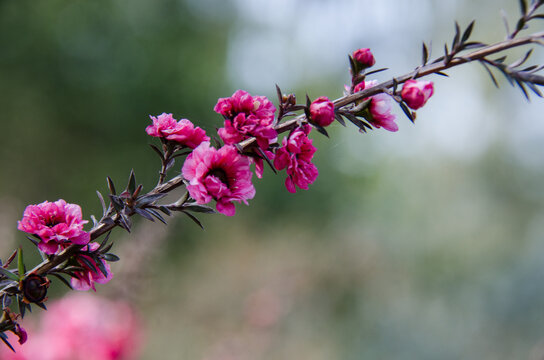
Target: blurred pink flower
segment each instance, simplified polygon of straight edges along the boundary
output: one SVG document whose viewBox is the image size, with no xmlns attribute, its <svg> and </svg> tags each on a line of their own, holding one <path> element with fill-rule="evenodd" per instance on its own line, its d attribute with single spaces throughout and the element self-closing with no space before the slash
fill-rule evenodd
<svg viewBox="0 0 544 360">
<path fill-rule="evenodd" d="M 187 157 L 182 168 L 182 173 L 185 179 L 189 181 L 187 188 L 191 196 L 200 204 L 204 204 L 209 202 L 214 198 L 217 202 L 217 210 L 222 213 L 228 216 L 233 216 L 235 213 L 235 207 L 232 201 L 244 202 L 247 206 L 247 200 L 253 198 L 255 194 L 255 189 L 251 181 L 252 174 L 250 170 L 250 163 L 247 157 L 240 155 L 234 146 L 226 145 L 218 150 L 210 146 L 210 142 L 204 142 Z"/>
<path fill-rule="evenodd" d="M 296 189 L 295 185 L 302 189 L 307 190 L 309 185 L 315 181 L 318 175 L 318 171 L 315 165 L 311 161 L 316 150 L 312 144 L 312 140 L 307 136 L 311 130 L 310 125 L 306 125 L 295 130 L 289 136 L 284 138 L 282 142 L 282 146 L 276 152 L 274 162 L 276 169 L 281 170 L 285 168 L 288 176 L 285 181 L 286 188 L 290 193 L 295 193 Z"/>
<path fill-rule="evenodd" d="M 24 232 L 38 236 L 41 240 L 38 244 L 38 248 L 46 254 L 54 254 L 71 244 L 85 245 L 90 241 L 90 237 L 88 233 L 83 230 L 83 225 L 89 221 L 82 220 L 82 214 L 80 206 L 75 204 L 68 204 L 62 199 L 55 202 L 50 202 L 46 201 L 40 204 L 27 206 L 24 212 L 23 217 L 18 223 L 18 229 Z"/>
<path fill-rule="evenodd" d="M 369 106 L 370 119 L 367 120 L 378 129 L 382 127 L 386 130 L 393 132 L 398 131 L 398 126 L 395 122 L 396 117 L 391 112 L 391 99 L 387 94 L 381 93 L 371 97 L 371 102 Z M 365 82 L 364 88 L 374 87 L 378 82 L 375 80 Z"/>
<path fill-rule="evenodd" d="M 404 83 L 401 93 L 402 98 L 410 108 L 416 110 L 420 108 L 425 105 L 426 101 L 433 95 L 434 90 L 432 81 L 425 81 L 409 80 Z"/>
<path fill-rule="evenodd" d="M 252 96 L 244 90 L 237 90 L 230 98 L 220 98 L 214 108 L 214 111 L 224 116 L 225 120 L 224 127 L 218 130 L 218 134 L 226 144 L 234 144 L 242 141 L 250 137 L 255 137 L 261 149 L 266 150 L 277 138 L 277 133 L 273 126 L 275 107 L 265 96 Z"/>
<path fill-rule="evenodd" d="M 375 60 L 373 55 L 369 48 L 364 48 L 354 51 L 352 55 L 353 59 L 357 61 L 363 68 L 367 68 L 372 66 L 375 64 Z"/>
<path fill-rule="evenodd" d="M 334 106 L 333 102 L 326 97 L 322 96 L 314 100 L 311 104 L 309 109 L 310 113 L 311 120 L 320 126 L 325 127 L 331 124 L 335 120 Z"/>
<path fill-rule="evenodd" d="M 102 299 L 98 296 L 81 293 L 73 293 L 59 300 L 53 301 L 48 307 L 48 311 L 43 313 L 40 328 L 35 331 L 30 330 L 31 335 L 26 344 L 21 346 L 11 339 L 11 343 L 16 350 L 15 354 L 5 346 L 0 347 L 0 358 L 4 360 L 131 360 L 137 357 L 141 348 L 142 328 L 134 312 L 129 305 L 121 301 L 113 301 Z"/>
<path fill-rule="evenodd" d="M 94 282 L 102 284 L 109 282 L 113 277 L 109 264 L 105 260 L 100 259 L 103 269 L 106 272 L 107 276 L 100 270 L 99 266 L 95 264 L 95 262 L 90 256 L 79 254 L 76 259 L 80 266 L 86 270 L 75 272 L 75 277 L 71 277 L 71 285 L 75 290 L 86 291 L 90 289 L 96 290 Z M 96 241 L 88 244 L 88 248 L 81 249 L 84 251 L 89 251 L 92 252 L 97 250 L 100 245 Z M 88 263 L 95 265 L 92 269 L 89 267 Z M 85 257 L 85 260 L 81 259 Z"/>
<path fill-rule="evenodd" d="M 171 114 L 163 113 L 156 117 L 150 116 L 154 124 L 147 126 L 146 131 L 149 136 L 160 137 L 179 143 L 179 144 L 193 149 L 204 141 L 209 141 L 210 139 L 205 133 L 205 131 L 199 127 L 195 127 L 192 122 L 186 119 L 183 119 L 176 121 Z"/>
</svg>

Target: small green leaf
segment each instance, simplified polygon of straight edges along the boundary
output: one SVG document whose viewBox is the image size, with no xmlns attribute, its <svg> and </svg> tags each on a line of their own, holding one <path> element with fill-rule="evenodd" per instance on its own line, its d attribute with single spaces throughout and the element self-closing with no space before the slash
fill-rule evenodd
<svg viewBox="0 0 544 360">
<path fill-rule="evenodd" d="M 475 22 L 475 20 L 472 20 L 463 33 L 462 37 L 461 38 L 461 43 L 465 43 L 469 38 L 472 32 Z"/>
<path fill-rule="evenodd" d="M 106 261 L 113 262 L 119 261 L 120 259 L 117 255 L 110 253 L 106 253 L 108 254 L 104 254 L 103 257 Z"/>
<path fill-rule="evenodd" d="M 111 194 L 114 195 L 116 195 L 116 190 L 114 184 L 112 180 L 108 175 L 107 178 L 107 184 Z"/>
<path fill-rule="evenodd" d="M 51 275 L 58 279 L 65 285 L 72 290 L 74 290 L 73 289 L 69 281 L 64 278 L 64 277 L 57 273 L 49 273 L 49 275 Z"/>
<path fill-rule="evenodd" d="M 25 267 L 23 257 L 23 251 L 21 247 L 19 247 L 18 252 L 18 261 L 17 266 L 19 274 L 19 277 L 22 278 L 24 277 L 26 270 L 25 272 Z"/>
<path fill-rule="evenodd" d="M 19 282 L 19 277 L 10 271 L 2 267 L 0 267 L 0 274 L 1 274 L 10 279 L 14 281 Z"/>
<path fill-rule="evenodd" d="M 201 222 L 194 216 L 188 212 L 183 211 L 184 215 L 185 214 L 192 220 L 201 228 L 204 229 L 204 228 Z"/>
</svg>

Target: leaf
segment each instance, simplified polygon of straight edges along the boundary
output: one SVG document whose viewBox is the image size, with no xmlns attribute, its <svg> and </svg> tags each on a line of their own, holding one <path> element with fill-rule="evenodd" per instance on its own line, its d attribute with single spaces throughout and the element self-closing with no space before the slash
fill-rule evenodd
<svg viewBox="0 0 544 360">
<path fill-rule="evenodd" d="M 12 302 L 11 296 L 7 295 L 9 294 L 4 294 L 3 298 L 2 299 L 2 308 L 4 309 L 10 306 Z"/>
<path fill-rule="evenodd" d="M 521 90 L 524 95 L 528 101 L 529 100 L 530 100 L 529 96 L 526 89 L 525 88 L 524 83 L 517 79 L 514 79 L 515 82 Z"/>
<path fill-rule="evenodd" d="M 181 211 L 185 214 L 192 220 L 200 227 L 203 229 L 204 229 L 204 228 L 201 222 L 194 216 L 188 212 L 183 211 Z"/>
<path fill-rule="evenodd" d="M 170 216 L 171 214 L 171 212 L 166 206 L 162 205 L 157 208 L 166 215 Z"/>
<path fill-rule="evenodd" d="M 0 273 L 11 280 L 18 282 L 19 282 L 19 277 L 10 271 L 2 267 L 0 267 Z"/>
<path fill-rule="evenodd" d="M 533 49 L 528 50 L 525 55 L 521 58 L 516 61 L 508 66 L 511 68 L 515 68 L 521 65 L 526 62 L 532 53 Z"/>
<path fill-rule="evenodd" d="M 491 78 L 492 81 L 496 88 L 499 88 L 499 85 L 495 77 L 491 71 L 486 63 L 482 61 L 479 62 L 483 65 L 483 66 Z"/>
<path fill-rule="evenodd" d="M 160 221 L 166 225 L 168 225 L 167 224 L 166 220 L 162 217 L 159 212 L 153 209 L 145 209 L 154 216 Z"/>
<path fill-rule="evenodd" d="M 149 214 L 147 210 L 139 208 L 134 208 L 134 211 L 139 215 L 153 222 L 155 221 L 153 217 Z"/>
<path fill-rule="evenodd" d="M 94 272 L 97 272 L 96 263 L 93 259 L 93 261 L 89 260 L 88 256 L 79 256 L 77 259 L 82 262 L 90 269 Z"/>
<path fill-rule="evenodd" d="M 25 273 L 26 273 L 25 268 L 23 257 L 23 251 L 21 247 L 19 247 L 18 252 L 18 258 L 17 265 L 19 276 L 20 278 L 24 277 Z"/>
<path fill-rule="evenodd" d="M 110 191 L 110 194 L 116 195 L 116 190 L 114 184 L 112 180 L 108 175 L 107 178 L 107 184 Z"/>
<path fill-rule="evenodd" d="M 188 203 L 182 207 L 182 211 L 191 211 L 201 213 L 203 213 L 212 214 L 217 212 L 212 208 L 208 206 L 195 203 Z"/>
<path fill-rule="evenodd" d="M 336 113 L 335 114 L 335 118 L 342 126 L 346 127 L 346 126 L 345 122 L 340 114 Z"/>
<path fill-rule="evenodd" d="M 263 158 L 275 174 L 277 174 L 277 172 L 274 166 L 273 165 L 272 161 L 270 159 L 263 150 L 259 147 L 257 147 L 259 153 L 261 157 L 262 158 Z"/>
<path fill-rule="evenodd" d="M 527 4 L 526 0 L 519 0 L 520 6 L 521 15 L 523 16 L 527 14 Z"/>
<path fill-rule="evenodd" d="M 72 290 L 74 290 L 73 289 L 69 281 L 64 278 L 64 277 L 57 273 L 49 273 L 49 275 L 51 275 L 57 278 L 58 279 L 65 285 Z"/>
<path fill-rule="evenodd" d="M 104 239 L 102 241 L 97 251 L 98 252 L 104 248 L 107 244 L 108 241 L 111 234 L 111 229 L 106 235 Z"/>
<path fill-rule="evenodd" d="M 316 128 L 316 130 L 320 133 L 324 135 L 328 138 L 329 138 L 329 136 L 327 132 L 324 127 L 321 126 L 312 122 L 311 121 L 311 125 Z"/>
<path fill-rule="evenodd" d="M 153 144 L 149 144 L 150 147 L 157 153 L 161 160 L 165 159 L 164 158 L 164 155 L 160 149 L 155 145 Z"/>
<path fill-rule="evenodd" d="M 283 96 L 281 90 L 277 84 L 275 84 L 277 94 L 279 102 L 279 104 L 283 104 Z"/>
<path fill-rule="evenodd" d="M 96 193 L 100 201 L 103 211 L 103 217 L 105 216 L 107 212 L 107 208 L 105 202 L 105 201 L 101 193 L 97 190 L 96 189 Z"/>
<path fill-rule="evenodd" d="M 366 75 L 369 75 L 384 71 L 388 70 L 388 68 L 381 68 L 379 69 L 373 70 L 369 72 L 366 73 Z"/>
<path fill-rule="evenodd" d="M 414 118 L 411 111 L 410 110 L 404 102 L 400 102 L 399 105 L 405 114 L 409 119 L 413 124 L 414 122 Z"/>
<path fill-rule="evenodd" d="M 131 229 L 132 223 L 128 217 L 127 215 L 122 212 L 120 212 L 119 215 L 119 219 L 121 227 L 122 227 L 129 233 L 131 233 Z"/>
<path fill-rule="evenodd" d="M 157 194 L 144 195 L 144 196 L 138 198 L 137 201 L 138 206 L 143 207 L 147 205 L 151 204 L 167 195 L 166 193 L 159 193 Z"/>
<path fill-rule="evenodd" d="M 97 262 L 96 263 L 99 269 L 104 276 L 105 277 L 107 278 L 109 274 L 104 264 L 101 260 L 97 260 Z"/>
<path fill-rule="evenodd" d="M 450 76 L 445 73 L 440 71 L 437 72 L 435 72 L 435 74 L 446 77 L 448 77 Z"/>
<path fill-rule="evenodd" d="M 506 12 L 503 10 L 501 10 L 501 16 L 505 27 L 506 33 L 508 37 L 509 39 L 510 37 L 510 32 L 508 23 L 507 16 Z"/>
<path fill-rule="evenodd" d="M 428 60 L 428 56 L 429 56 L 428 50 L 426 45 L 424 41 L 422 44 L 422 64 L 423 66 L 427 64 Z"/>
<path fill-rule="evenodd" d="M 119 261 L 121 259 L 116 255 L 111 253 L 107 253 L 103 255 L 103 257 L 106 261 L 113 262 Z"/>
<path fill-rule="evenodd" d="M 463 43 L 464 44 L 469 38 L 472 32 L 475 22 L 475 20 L 472 20 L 463 33 L 463 34 L 461 38 L 461 43 Z"/>
<path fill-rule="evenodd" d="M 0 332 L 0 338 L 4 343 L 7 346 L 15 353 L 16 352 L 15 350 L 8 340 L 7 335 L 4 334 L 6 333 Z"/>
<path fill-rule="evenodd" d="M 33 243 L 33 244 L 37 246 L 39 244 L 39 240 L 37 240 L 29 236 L 27 236 L 25 237 Z"/>
<path fill-rule="evenodd" d="M 133 194 L 136 188 L 136 183 L 135 174 L 133 169 L 132 168 L 129 177 L 129 179 L 127 187 L 127 190 L 131 193 L 129 194 Z"/>
<path fill-rule="evenodd" d="M 47 309 L 46 305 L 42 302 L 38 303 L 39 302 L 33 303 L 44 310 L 48 310 Z"/>
<path fill-rule="evenodd" d="M 457 21 L 455 21 L 455 33 L 454 38 L 453 38 L 451 47 L 452 51 L 456 51 L 454 50 L 457 49 L 460 37 L 460 27 Z"/>
<path fill-rule="evenodd" d="M 526 82 L 526 84 L 537 96 L 542 97 L 543 97 L 542 93 L 540 91 L 535 84 L 534 84 L 530 82 Z"/>
</svg>

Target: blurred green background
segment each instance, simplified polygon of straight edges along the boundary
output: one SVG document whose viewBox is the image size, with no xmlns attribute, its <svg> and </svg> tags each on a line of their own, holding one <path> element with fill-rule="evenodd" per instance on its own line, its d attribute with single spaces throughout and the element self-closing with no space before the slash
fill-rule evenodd
<svg viewBox="0 0 544 360">
<path fill-rule="evenodd" d="M 396 109 L 400 131 L 392 134 L 382 130 L 360 135 L 353 126 L 332 125 L 330 140 L 314 134 L 319 179 L 308 190 L 289 195 L 283 184 L 284 177 L 267 170 L 263 180 L 255 180 L 257 195 L 248 207 L 238 205 L 236 217 L 200 216 L 207 230 L 202 231 L 186 218 L 176 217 L 169 226 L 139 222 L 133 237 L 115 231 L 121 262 L 113 266 L 116 277 L 97 291 L 100 295 L 131 300 L 139 309 L 148 333 L 142 359 L 540 359 L 544 358 L 544 149 L 544 105 L 539 98 L 528 104 L 519 91 L 504 84 L 498 91 L 476 63 L 449 71 L 450 79 L 435 77 L 435 95 L 419 113 L 415 127 Z M 490 43 L 505 38 L 499 9 L 505 9 L 512 24 L 518 12 L 517 0 L 453 1 L 407 0 L 370 1 L 344 0 L 136 0 L 64 1 L 0 0 L 0 104 L 3 133 L 0 154 L 0 256 L 27 240 L 14 229 L 27 204 L 62 198 L 82 205 L 85 218 L 100 212 L 95 190 L 106 191 L 105 178 L 109 174 L 121 187 L 132 168 L 147 190 L 154 186 L 160 162 L 146 144 L 153 142 L 144 132 L 151 116 L 170 111 L 177 118 L 188 118 L 211 133 L 223 123 L 212 109 L 219 97 L 228 97 L 238 88 L 275 100 L 274 83 L 303 100 L 306 92 L 313 98 L 322 95 L 338 98 L 348 80 L 347 54 L 360 47 L 371 47 L 380 66 L 391 69 L 377 77 L 382 80 L 407 72 L 420 63 L 421 41 L 432 42 L 435 55 L 440 56 L 443 42 L 452 40 L 454 19 L 464 26 L 476 18 L 475 39 Z M 62 285 L 55 284 L 52 297 L 60 296 Z M 544 64 L 541 51 L 531 61 Z M 532 31 L 542 30 L 542 23 L 534 23 Z"/>
</svg>

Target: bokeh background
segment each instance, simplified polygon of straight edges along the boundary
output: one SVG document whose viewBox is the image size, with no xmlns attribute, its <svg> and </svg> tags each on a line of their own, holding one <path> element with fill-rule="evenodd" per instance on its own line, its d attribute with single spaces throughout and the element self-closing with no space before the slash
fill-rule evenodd
<svg viewBox="0 0 544 360">
<path fill-rule="evenodd" d="M 183 217 L 170 218 L 170 225 L 139 223 L 131 237 L 115 230 L 116 252 L 123 259 L 112 267 L 116 276 L 109 285 L 99 286 L 97 295 L 131 301 L 139 311 L 146 331 L 141 359 L 518 359 L 544 358 L 544 103 L 536 97 L 530 104 L 501 78 L 502 89 L 495 89 L 483 69 L 475 63 L 448 71 L 451 78 L 435 77 L 435 95 L 419 113 L 415 127 L 396 109 L 400 130 L 397 134 L 379 130 L 360 135 L 353 126 L 332 125 L 330 140 L 314 134 L 320 176 L 309 190 L 289 195 L 283 184 L 284 177 L 266 170 L 264 179 L 255 181 L 258 196 L 247 206 L 238 206 L 236 217 L 202 216 L 205 232 Z M 121 187 L 132 168 L 147 190 L 154 186 L 159 165 L 144 129 L 150 122 L 148 116 L 170 111 L 177 118 L 188 118 L 212 134 L 222 121 L 212 110 L 217 98 L 229 96 L 238 88 L 274 99 L 276 83 L 302 100 L 305 95 L 338 98 L 349 79 L 346 55 L 359 47 L 371 47 L 380 66 L 391 69 L 376 78 L 383 80 L 407 72 L 421 62 L 421 40 L 431 43 L 437 57 L 445 41 L 451 42 L 454 19 L 464 26 L 476 18 L 475 39 L 488 43 L 505 37 L 499 9 L 504 9 L 512 23 L 518 13 L 517 0 L 448 1 L 414 0 L 363 1 L 351 0 L 173 0 L 29 1 L 0 0 L 0 104 L 2 131 L 0 154 L 0 254 L 3 258 L 20 243 L 30 258 L 31 248 L 15 225 L 27 204 L 62 198 L 82 205 L 85 217 L 101 212 L 94 190 L 106 191 L 105 178 L 109 174 Z M 65 289 L 58 283 L 51 287 L 51 298 L 60 297 Z M 531 61 L 544 64 L 543 52 L 536 52 Z M 542 23 L 534 23 L 532 30 L 542 30 Z"/>
</svg>

